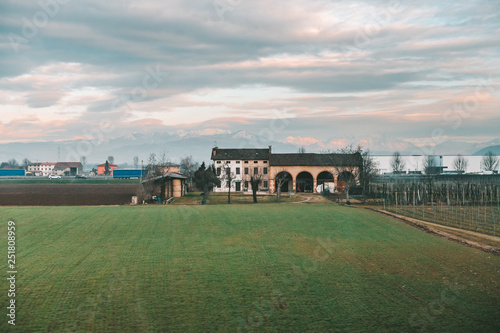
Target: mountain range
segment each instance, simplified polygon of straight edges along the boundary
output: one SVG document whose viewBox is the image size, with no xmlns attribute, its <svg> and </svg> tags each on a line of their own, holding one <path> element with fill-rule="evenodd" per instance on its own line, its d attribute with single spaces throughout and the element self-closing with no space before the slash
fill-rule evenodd
<svg viewBox="0 0 500 333">
<path fill-rule="evenodd" d="M 312 137 L 289 137 L 271 140 L 245 131 L 232 131 L 213 129 L 190 131 L 180 130 L 172 132 L 134 133 L 114 138 L 95 138 L 61 141 L 35 142 L 17 142 L 0 144 L 0 161 L 6 161 L 13 158 L 20 162 L 25 158 L 38 162 L 53 161 L 78 161 L 81 156 L 87 156 L 88 163 L 102 163 L 111 155 L 118 164 L 127 163 L 132 165 L 134 156 L 137 156 L 146 163 L 151 152 L 159 156 L 164 153 L 173 162 L 179 162 L 182 157 L 192 155 L 195 160 L 209 162 L 211 150 L 214 146 L 232 148 L 265 148 L 271 144 L 274 152 L 297 152 L 300 147 L 304 147 L 307 152 L 315 152 L 334 151 L 347 145 L 355 146 L 360 143 L 363 148 L 368 148 L 373 155 L 390 155 L 396 151 L 406 155 L 422 151 L 422 155 L 429 154 L 452 155 L 460 154 L 465 155 L 483 155 L 490 150 L 500 156 L 500 137 L 490 141 L 481 143 L 472 143 L 447 141 L 431 147 L 417 147 L 411 143 L 400 139 L 382 135 L 371 137 L 332 138 L 327 140 L 319 140 Z"/>
</svg>

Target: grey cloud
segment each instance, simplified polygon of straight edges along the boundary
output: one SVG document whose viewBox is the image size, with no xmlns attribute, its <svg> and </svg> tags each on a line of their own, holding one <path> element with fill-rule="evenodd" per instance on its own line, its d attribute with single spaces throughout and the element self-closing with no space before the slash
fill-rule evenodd
<svg viewBox="0 0 500 333">
<path fill-rule="evenodd" d="M 260 85 L 268 87 L 283 87 L 310 94 L 313 99 L 301 102 L 284 99 L 280 107 L 287 109 L 286 102 L 301 119 L 302 129 L 289 126 L 290 133 L 315 133 L 319 127 L 325 138 L 331 130 L 343 131 L 346 127 L 375 133 L 383 128 L 402 136 L 426 135 L 435 124 L 431 120 L 409 125 L 406 117 L 387 119 L 379 116 L 373 117 L 332 118 L 333 129 L 312 116 L 337 108 L 345 112 L 358 107 L 372 107 L 377 113 L 398 108 L 401 116 L 415 111 L 428 105 L 406 106 L 406 100 L 417 99 L 418 92 L 443 91 L 443 101 L 452 92 L 460 93 L 471 80 L 488 74 L 499 75 L 498 38 L 500 4 L 493 1 L 436 1 L 401 2 L 401 7 L 365 45 L 355 45 L 356 34 L 367 24 L 377 23 L 372 14 L 386 10 L 391 1 L 280 1 L 274 2 L 245 0 L 220 20 L 210 1 L 176 1 L 162 2 L 102 1 L 92 0 L 84 2 L 72 1 L 67 4 L 16 53 L 9 47 L 0 48 L 0 86 L 2 90 L 27 93 L 26 107 L 37 108 L 53 105 L 61 98 L 55 94 L 49 95 L 45 91 L 62 91 L 90 87 L 109 91 L 110 95 L 86 105 L 87 114 L 104 112 L 112 113 L 126 104 L 126 96 L 143 82 L 146 66 L 159 66 L 171 75 L 156 88 L 134 102 L 140 103 L 203 89 L 232 88 L 248 85 Z M 29 73 L 35 68 L 52 63 L 79 63 L 90 76 L 78 78 L 68 86 L 38 88 L 25 82 L 15 84 L 6 79 Z M 10 18 L 0 20 L 0 45 L 11 45 L 7 34 L 12 33 L 22 36 L 23 16 L 31 20 L 34 14 L 41 10 L 39 4 L 8 0 L 0 4 L 0 11 Z M 228 65 L 285 55 L 315 57 L 323 65 L 295 67 L 224 67 Z M 352 55 L 339 53 L 341 44 L 355 46 L 359 52 Z M 479 124 L 470 123 L 463 128 L 466 133 L 482 132 Z M 317 97 L 323 93 L 353 95 L 341 97 Z M 430 105 L 435 110 L 446 107 L 445 102 Z M 367 17 L 360 24 L 356 24 L 357 16 Z M 241 105 L 249 111 L 259 105 Z M 359 96 L 360 93 L 372 93 L 369 97 Z M 388 97 L 375 96 L 378 91 Z M 337 62 L 325 61 L 333 57 Z M 218 101 L 223 106 L 228 101 Z"/>
</svg>

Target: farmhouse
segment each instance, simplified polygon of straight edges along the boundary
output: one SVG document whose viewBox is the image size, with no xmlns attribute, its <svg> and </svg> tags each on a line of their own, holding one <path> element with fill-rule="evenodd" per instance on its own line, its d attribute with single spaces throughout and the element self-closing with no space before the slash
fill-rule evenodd
<svg viewBox="0 0 500 333">
<path fill-rule="evenodd" d="M 82 173 L 83 169 L 83 165 L 79 162 L 57 162 L 54 167 L 54 173 L 58 175 L 65 176 L 75 176 Z"/>
<path fill-rule="evenodd" d="M 97 174 L 100 175 L 105 175 L 105 163 L 97 165 Z M 116 164 L 108 163 L 110 174 L 111 175 L 113 174 L 113 170 L 117 169 L 118 167 Z"/>
<path fill-rule="evenodd" d="M 55 162 L 45 162 L 43 163 L 32 163 L 28 164 L 28 166 L 27 171 L 30 172 L 36 176 L 48 176 L 52 174 L 56 164 Z"/>
<path fill-rule="evenodd" d="M 216 147 L 212 149 L 212 158 L 217 174 L 221 179 L 221 185 L 213 190 L 217 192 L 227 192 L 231 185 L 231 191 L 249 191 L 249 181 L 251 176 L 258 177 L 262 180 L 260 190 L 269 193 L 275 193 L 279 187 L 284 192 L 303 192 L 316 193 L 327 189 L 331 190 L 343 191 L 346 181 L 354 178 L 362 164 L 362 158 L 359 153 L 349 154 L 280 153 L 273 153 L 271 145 L 268 149 L 223 149 Z M 230 186 L 227 181 L 227 172 L 231 172 L 232 180 Z"/>
<path fill-rule="evenodd" d="M 231 191 L 249 191 L 251 177 L 260 177 L 262 182 L 260 187 L 261 191 L 269 191 L 269 159 L 271 152 L 271 146 L 267 149 L 220 149 L 216 147 L 212 151 L 212 156 L 211 158 L 214 162 L 214 166 L 217 174 L 221 180 L 221 185 L 213 189 L 216 192 L 227 192 L 230 187 L 225 176 L 228 169 L 232 176 L 231 187 Z"/>
</svg>

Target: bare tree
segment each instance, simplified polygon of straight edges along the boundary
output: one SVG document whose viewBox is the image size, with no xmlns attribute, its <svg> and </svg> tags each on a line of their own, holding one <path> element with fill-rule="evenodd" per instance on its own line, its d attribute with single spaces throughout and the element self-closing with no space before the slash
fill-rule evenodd
<svg viewBox="0 0 500 333">
<path fill-rule="evenodd" d="M 168 173 L 168 170 L 171 165 L 171 162 L 167 155 L 167 153 L 168 152 L 164 151 L 159 155 L 159 158 L 156 167 L 158 170 L 158 174 L 161 175 Z"/>
<path fill-rule="evenodd" d="M 463 156 L 459 154 L 453 161 L 453 165 L 457 173 L 465 173 L 467 169 L 468 165 L 468 160 Z"/>
<path fill-rule="evenodd" d="M 485 171 L 495 171 L 498 169 L 500 162 L 498 156 L 496 156 L 493 152 L 489 151 L 488 152 L 485 156 L 483 156 L 481 163 L 481 168 Z"/>
<path fill-rule="evenodd" d="M 267 166 L 256 166 L 252 168 L 248 168 L 249 173 L 243 176 L 243 180 L 249 183 L 252 190 L 253 200 L 254 203 L 257 203 L 257 193 L 261 185 L 265 182 L 269 182 L 269 175 Z"/>
<path fill-rule="evenodd" d="M 228 204 L 232 203 L 231 202 L 231 191 L 232 181 L 236 178 L 235 174 L 231 171 L 230 164 L 226 162 L 225 162 L 223 166 L 222 167 L 222 171 L 219 177 L 221 183 L 225 182 L 225 184 L 228 189 Z"/>
<path fill-rule="evenodd" d="M 170 161 L 167 156 L 167 154 L 164 150 L 158 157 L 155 153 L 150 153 L 147 164 L 145 169 L 145 175 L 142 182 L 143 186 L 143 190 L 144 196 L 148 199 L 154 196 L 159 195 L 162 200 L 164 200 L 165 192 L 165 178 L 157 178 L 167 173 L 168 167 L 170 165 Z"/>
<path fill-rule="evenodd" d="M 302 154 L 306 153 L 306 151 L 305 147 L 302 146 L 298 149 L 298 153 Z"/>
<path fill-rule="evenodd" d="M 359 173 L 359 180 L 363 188 L 364 194 L 367 194 L 370 183 L 376 178 L 378 171 L 378 164 L 371 155 L 369 149 L 361 152 L 362 160 L 362 167 Z"/>
<path fill-rule="evenodd" d="M 190 191 L 192 191 L 192 185 L 194 174 L 200 165 L 192 159 L 194 158 L 190 155 L 185 157 L 181 159 L 180 167 L 181 169 L 181 173 L 188 177 L 189 183 Z"/>
<path fill-rule="evenodd" d="M 157 163 L 156 154 L 151 152 L 148 158 L 148 163 L 146 167 L 147 173 L 146 177 L 149 178 L 155 177 L 159 175 L 159 171 L 157 167 Z"/>
<path fill-rule="evenodd" d="M 250 184 L 252 189 L 253 201 L 255 203 L 257 203 L 257 193 L 264 177 L 264 175 L 260 172 L 256 174 L 255 173 L 251 175 L 250 180 Z"/>
<path fill-rule="evenodd" d="M 106 160 L 108 160 L 110 164 L 114 164 L 114 157 L 112 156 L 108 156 L 108 159 Z"/>
<path fill-rule="evenodd" d="M 136 169 L 138 169 L 139 165 L 139 160 L 138 156 L 134 156 L 133 161 L 135 170 Z"/>
<path fill-rule="evenodd" d="M 289 173 L 283 169 L 281 169 L 276 175 L 275 180 L 275 184 L 277 196 L 278 203 L 281 199 L 281 190 L 284 184 L 289 181 L 293 181 Z"/>
<path fill-rule="evenodd" d="M 352 187 L 358 185 L 363 166 L 362 147 L 358 145 L 355 149 L 352 145 L 340 149 L 333 154 L 329 154 L 330 159 L 329 164 L 333 166 L 334 170 L 338 175 L 338 180 L 345 185 L 344 191 L 346 194 L 346 202 L 350 203 L 349 193 Z"/>
<path fill-rule="evenodd" d="M 13 159 L 8 160 L 7 165 L 13 167 L 19 166 L 19 165 L 16 159 L 13 158 Z"/>
<path fill-rule="evenodd" d="M 158 193 L 158 188 L 157 184 L 154 179 L 155 178 L 161 175 L 158 165 L 157 159 L 155 153 L 150 153 L 145 170 L 145 175 L 143 176 L 142 187 L 142 191 L 143 199 L 149 200 Z"/>
<path fill-rule="evenodd" d="M 393 155 L 391 159 L 390 164 L 394 174 L 398 174 L 402 173 L 405 168 L 405 166 L 406 164 L 401 155 L 397 150 Z"/>
<path fill-rule="evenodd" d="M 437 164 L 434 156 L 430 155 L 428 155 L 424 157 L 423 162 L 423 166 L 424 179 L 426 182 L 428 186 L 428 191 L 430 198 L 431 202 L 433 202 L 433 195 L 432 191 L 433 187 L 433 183 L 435 178 L 439 173 L 438 165 Z"/>
<path fill-rule="evenodd" d="M 28 158 L 24 158 L 22 163 L 23 167 L 27 170 L 28 166 L 31 162 Z"/>
</svg>

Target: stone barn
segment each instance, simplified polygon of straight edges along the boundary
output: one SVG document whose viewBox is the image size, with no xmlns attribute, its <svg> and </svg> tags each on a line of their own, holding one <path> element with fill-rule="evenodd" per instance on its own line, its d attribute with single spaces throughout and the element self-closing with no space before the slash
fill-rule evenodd
<svg viewBox="0 0 500 333">
<path fill-rule="evenodd" d="M 270 193 L 276 192 L 279 185 L 279 179 L 286 179 L 286 181 L 281 181 L 281 192 L 287 192 L 289 191 L 301 193 L 317 193 L 319 188 L 323 189 L 333 187 L 339 192 L 343 192 L 346 180 L 353 179 L 362 164 L 362 158 L 359 153 L 353 154 L 323 154 L 307 153 L 275 154 L 270 154 Z"/>
</svg>

